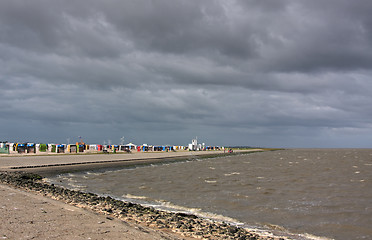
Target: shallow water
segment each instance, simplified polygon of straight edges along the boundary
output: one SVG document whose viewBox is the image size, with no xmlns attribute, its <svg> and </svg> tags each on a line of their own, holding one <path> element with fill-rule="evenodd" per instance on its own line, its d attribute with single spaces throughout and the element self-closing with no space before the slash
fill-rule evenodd
<svg viewBox="0 0 372 240">
<path fill-rule="evenodd" d="M 263 229 L 277 229 L 297 234 L 298 239 L 311 238 L 312 235 L 338 239 L 372 239 L 372 161 L 372 149 L 296 149 L 279 151 L 266 152 L 166 164 L 152 165 L 101 172 L 87 172 L 61 175 L 51 179 L 51 182 L 81 190 L 107 195 L 169 209 L 192 212 L 207 217 L 243 223 L 247 226 Z"/>
</svg>

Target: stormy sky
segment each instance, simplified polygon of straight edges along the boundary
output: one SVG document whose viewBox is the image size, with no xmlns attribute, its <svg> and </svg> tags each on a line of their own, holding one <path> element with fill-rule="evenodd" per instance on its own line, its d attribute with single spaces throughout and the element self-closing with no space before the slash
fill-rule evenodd
<svg viewBox="0 0 372 240">
<path fill-rule="evenodd" d="M 0 140 L 65 143 L 77 141 L 79 135 L 87 143 L 120 143 L 120 138 L 124 136 L 124 142 L 185 145 L 195 136 L 208 145 L 243 145 L 269 147 L 372 147 L 372 1 L 368 0 L 135 0 L 52 0 L 0 0 Z"/>
</svg>

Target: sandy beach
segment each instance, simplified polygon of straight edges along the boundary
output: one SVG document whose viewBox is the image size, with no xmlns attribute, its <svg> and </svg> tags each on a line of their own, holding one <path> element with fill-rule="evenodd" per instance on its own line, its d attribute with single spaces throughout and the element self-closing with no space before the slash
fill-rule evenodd
<svg viewBox="0 0 372 240">
<path fill-rule="evenodd" d="M 150 239 L 183 239 L 176 235 L 129 223 L 104 215 L 99 214 L 55 200 L 29 192 L 0 184 L 0 219 L 1 223 L 0 230 L 0 238 L 3 239 Z"/>
<path fill-rule="evenodd" d="M 136 239 L 189 239 L 196 238 L 219 239 L 278 239 L 247 232 L 245 230 L 223 224 L 209 222 L 193 216 L 185 216 L 176 214 L 166 213 L 136 205 L 126 203 L 116 200 L 59 188 L 32 177 L 15 171 L 54 173 L 61 171 L 69 171 L 76 167 L 91 168 L 98 168 L 123 164 L 138 164 L 138 162 L 150 162 L 165 161 L 185 157 L 195 157 L 196 153 L 188 152 L 178 153 L 146 153 L 124 154 L 84 155 L 38 156 L 0 157 L 0 200 L 1 204 L 0 213 L 2 224 L 0 228 L 0 238 L 5 239 Z M 198 152 L 198 154 L 216 154 L 216 152 Z"/>
</svg>

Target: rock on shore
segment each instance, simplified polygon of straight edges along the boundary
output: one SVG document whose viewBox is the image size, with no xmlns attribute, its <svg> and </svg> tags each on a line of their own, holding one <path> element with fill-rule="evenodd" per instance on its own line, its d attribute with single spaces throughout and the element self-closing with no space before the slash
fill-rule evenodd
<svg viewBox="0 0 372 240">
<path fill-rule="evenodd" d="M 147 226 L 155 229 L 168 230 L 178 233 L 184 236 L 205 239 L 219 239 L 264 240 L 283 240 L 285 238 L 269 236 L 260 236 L 259 234 L 251 232 L 245 229 L 224 223 L 216 222 L 200 218 L 194 215 L 179 213 L 175 213 L 157 210 L 151 207 L 145 207 L 139 204 L 117 200 L 110 197 L 103 197 L 92 193 L 88 193 L 72 190 L 46 183 L 40 175 L 22 172 L 0 172 L 0 182 L 5 183 L 14 187 L 24 189 L 32 192 L 36 192 L 45 196 L 62 201 L 66 203 L 107 215 L 107 218 L 117 218 L 125 221 Z"/>
</svg>

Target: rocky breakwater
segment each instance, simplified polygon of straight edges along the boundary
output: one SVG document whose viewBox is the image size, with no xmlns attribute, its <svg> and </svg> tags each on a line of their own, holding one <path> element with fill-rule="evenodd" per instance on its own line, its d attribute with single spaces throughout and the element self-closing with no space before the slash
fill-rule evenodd
<svg viewBox="0 0 372 240">
<path fill-rule="evenodd" d="M 252 240 L 285 240 L 281 237 L 265 236 L 250 231 L 249 230 L 224 223 L 212 221 L 188 214 L 182 213 L 176 213 L 157 210 L 151 207 L 147 207 L 137 204 L 114 199 L 110 197 L 105 197 L 94 194 L 72 190 L 44 182 L 42 177 L 36 174 L 21 172 L 0 172 L 0 182 L 14 187 L 33 192 L 76 206 L 94 211 L 98 213 L 105 214 L 107 219 L 112 219 L 117 218 L 127 222 L 135 223 L 139 225 L 144 225 L 156 229 L 176 232 L 183 236 L 204 239 L 239 239 L 243 240 L 247 239 Z"/>
</svg>

